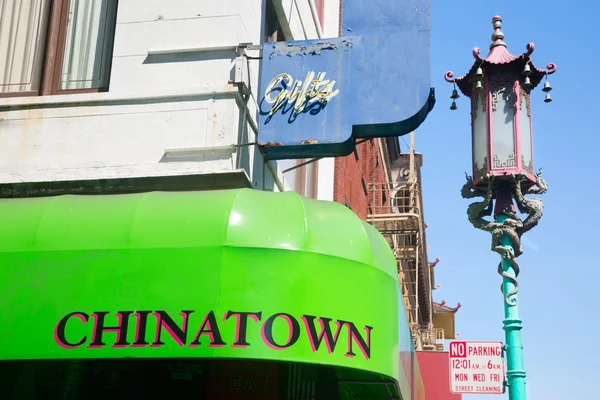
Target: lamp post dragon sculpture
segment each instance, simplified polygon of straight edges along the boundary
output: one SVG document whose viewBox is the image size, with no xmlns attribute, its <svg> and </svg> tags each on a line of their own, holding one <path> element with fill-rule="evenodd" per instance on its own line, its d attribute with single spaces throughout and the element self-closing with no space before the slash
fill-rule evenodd
<svg viewBox="0 0 600 400">
<path fill-rule="evenodd" d="M 475 228 L 491 233 L 492 237 L 491 249 L 499 254 L 503 259 L 510 263 L 514 271 L 514 276 L 505 272 L 500 261 L 497 271 L 500 275 L 513 283 L 514 289 L 505 294 L 505 302 L 509 305 L 517 305 L 517 300 L 514 296 L 518 291 L 518 283 L 517 278 L 520 272 L 520 268 L 516 260 L 523 252 L 521 244 L 522 235 L 536 226 L 543 215 L 544 206 L 542 200 L 535 198 L 526 198 L 525 195 L 536 194 L 542 194 L 546 192 L 548 187 L 546 182 L 541 176 L 541 171 L 536 174 L 537 181 L 535 185 L 529 187 L 524 191 L 521 186 L 521 177 L 513 175 L 511 177 L 514 184 L 514 189 L 511 195 L 515 202 L 520 213 L 528 216 L 523 220 L 509 208 L 504 208 L 500 213 L 506 218 L 501 222 L 494 221 L 483 218 L 491 215 L 493 211 L 494 187 L 494 176 L 486 176 L 488 182 L 485 191 L 473 187 L 473 178 L 465 173 L 467 181 L 461 189 L 462 198 L 469 199 L 480 197 L 484 200 L 470 204 L 467 211 L 468 219 Z M 511 242 L 513 246 L 506 246 L 502 244 L 502 237 L 507 237 Z"/>
</svg>

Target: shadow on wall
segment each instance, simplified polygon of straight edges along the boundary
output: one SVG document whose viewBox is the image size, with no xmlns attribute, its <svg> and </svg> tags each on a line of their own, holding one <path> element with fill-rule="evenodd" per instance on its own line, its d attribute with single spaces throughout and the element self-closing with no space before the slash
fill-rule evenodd
<svg viewBox="0 0 600 400">
<path fill-rule="evenodd" d="M 213 50 L 207 51 L 203 50 L 184 52 L 176 52 L 160 54 L 149 54 L 144 60 L 142 64 L 148 65 L 157 64 L 180 63 L 199 63 L 207 61 L 226 60 L 230 62 L 230 81 L 233 81 L 235 77 L 234 61 L 236 57 L 235 51 L 231 49 L 225 49 L 221 50 Z"/>
<path fill-rule="evenodd" d="M 232 60 L 236 58 L 234 50 L 228 49 L 226 50 L 218 50 L 204 51 L 202 50 L 190 52 L 176 52 L 160 54 L 149 54 L 142 63 L 144 64 L 157 64 L 164 63 L 187 62 L 196 62 L 226 59 Z"/>
</svg>

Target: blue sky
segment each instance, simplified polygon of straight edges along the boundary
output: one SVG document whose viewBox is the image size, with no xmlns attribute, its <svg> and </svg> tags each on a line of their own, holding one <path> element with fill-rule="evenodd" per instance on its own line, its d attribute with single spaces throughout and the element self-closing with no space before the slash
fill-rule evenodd
<svg viewBox="0 0 600 400">
<path fill-rule="evenodd" d="M 539 86 L 532 98 L 535 169 L 542 167 L 550 189 L 544 196 L 545 214 L 539 225 L 524 236 L 524 255 L 518 259 L 521 267 L 519 299 L 521 317 L 524 322 L 525 367 L 528 375 L 528 400 L 597 399 L 597 374 L 600 370 L 600 346 L 596 345 L 600 331 L 593 304 L 599 297 L 600 268 L 596 264 L 596 236 L 598 232 L 594 204 L 600 199 L 593 171 L 598 171 L 598 129 L 600 113 L 597 109 L 600 79 L 594 72 L 599 59 L 594 50 L 600 46 L 595 34 L 600 3 L 589 1 L 567 3 L 531 2 L 508 0 L 502 2 L 434 0 L 432 6 L 432 77 L 437 99 L 436 107 L 415 135 L 416 149 L 424 154 L 423 182 L 430 261 L 440 256 L 441 261 L 436 268 L 436 281 L 443 287 L 433 293 L 436 301 L 446 300 L 448 305 L 463 304 L 456 317 L 457 329 L 465 340 L 504 340 L 502 328 L 503 308 L 499 277 L 496 272 L 498 256 L 490 251 L 490 235 L 473 228 L 467 220 L 466 211 L 469 201 L 461 198 L 459 191 L 464 182 L 464 171 L 471 171 L 469 102 L 464 96 L 459 99 L 457 111 L 449 111 L 451 87 L 442 77 L 450 69 L 458 76 L 467 72 L 473 62 L 471 49 L 477 45 L 486 56 L 492 32 L 491 17 L 502 15 L 505 40 L 512 55 L 524 52 L 526 44 L 531 41 L 536 45 L 532 58 L 536 66 L 543 67 L 549 62 L 557 63 L 559 70 L 548 78 L 553 86 L 553 103 L 545 104 Z M 479 396 L 465 395 L 465 400 L 509 398 L 495 395 Z"/>
</svg>

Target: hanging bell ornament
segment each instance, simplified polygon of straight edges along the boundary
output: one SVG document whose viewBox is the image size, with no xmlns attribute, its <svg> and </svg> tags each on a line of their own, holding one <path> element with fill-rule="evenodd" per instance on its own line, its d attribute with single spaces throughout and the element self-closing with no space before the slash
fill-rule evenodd
<svg viewBox="0 0 600 400">
<path fill-rule="evenodd" d="M 524 84 L 527 88 L 531 88 L 532 84 L 529 77 L 527 76 L 525 79 Z"/>
<path fill-rule="evenodd" d="M 461 96 L 457 93 L 459 92 L 455 89 L 453 89 L 452 94 L 450 98 L 454 100 L 459 98 Z"/>
<path fill-rule="evenodd" d="M 547 92 L 545 96 L 544 102 L 547 103 L 553 102 L 552 101 L 552 99 L 550 93 Z"/>
<path fill-rule="evenodd" d="M 455 101 L 453 101 L 450 107 L 450 110 L 456 110 L 457 108 L 457 106 Z"/>
<path fill-rule="evenodd" d="M 549 82 L 547 81 L 545 81 L 542 91 L 547 93 L 551 91 L 552 89 L 552 88 Z"/>
<path fill-rule="evenodd" d="M 476 75 L 479 79 L 480 78 L 483 76 L 483 71 L 481 67 L 478 67 L 476 71 Z"/>
<path fill-rule="evenodd" d="M 529 64 L 526 64 L 524 67 L 523 74 L 527 76 L 530 75 L 531 71 Z"/>
<path fill-rule="evenodd" d="M 478 90 L 482 89 L 483 87 L 481 81 L 477 81 L 476 84 L 475 89 Z"/>
</svg>

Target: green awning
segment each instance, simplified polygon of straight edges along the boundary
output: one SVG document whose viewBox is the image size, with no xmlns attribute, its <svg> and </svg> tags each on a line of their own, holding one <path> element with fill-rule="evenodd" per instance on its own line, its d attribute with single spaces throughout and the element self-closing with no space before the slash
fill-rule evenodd
<svg viewBox="0 0 600 400">
<path fill-rule="evenodd" d="M 300 196 L 293 192 L 272 193 L 248 189 L 195 192 L 156 192 L 122 195 L 68 195 L 55 197 L 22 199 L 0 199 L 0 252 L 96 250 L 113 249 L 230 247 L 296 250 L 332 256 L 367 264 L 396 279 L 395 261 L 387 243 L 373 227 L 358 218 L 351 210 L 336 203 L 311 200 Z"/>
<path fill-rule="evenodd" d="M 400 297 L 394 257 L 384 237 L 342 205 L 303 198 L 292 192 L 273 193 L 241 189 L 199 192 L 155 192 L 139 194 L 50 197 L 0 200 L 0 265 L 1 299 L 0 360 L 71 358 L 176 357 L 261 359 L 324 364 L 371 372 L 399 380 L 399 338 L 398 325 Z"/>
</svg>

